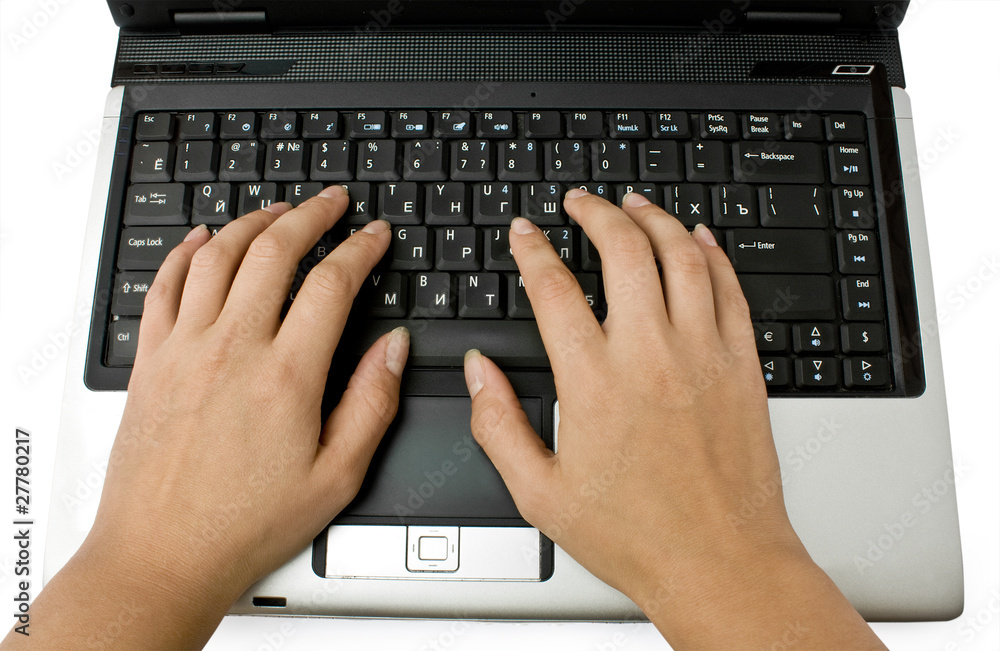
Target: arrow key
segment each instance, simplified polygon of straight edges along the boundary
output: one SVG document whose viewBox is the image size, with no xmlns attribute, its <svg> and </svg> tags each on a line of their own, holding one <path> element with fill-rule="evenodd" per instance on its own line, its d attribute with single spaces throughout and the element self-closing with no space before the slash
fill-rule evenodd
<svg viewBox="0 0 1000 651">
<path fill-rule="evenodd" d="M 760 357 L 761 367 L 765 384 L 769 388 L 786 388 L 790 382 L 790 364 L 788 359 L 781 357 Z"/>
<path fill-rule="evenodd" d="M 793 325 L 792 332 L 793 344 L 795 352 L 834 352 L 836 345 L 836 332 L 833 324 L 825 323 L 805 323 Z"/>
<path fill-rule="evenodd" d="M 795 360 L 795 383 L 798 388 L 822 388 L 837 387 L 840 382 L 840 366 L 835 358 L 825 357 L 800 357 Z"/>
<path fill-rule="evenodd" d="M 879 357 L 871 358 L 852 357 L 844 359 L 843 363 L 846 386 L 855 389 L 886 388 L 889 383 L 888 360 Z"/>
</svg>

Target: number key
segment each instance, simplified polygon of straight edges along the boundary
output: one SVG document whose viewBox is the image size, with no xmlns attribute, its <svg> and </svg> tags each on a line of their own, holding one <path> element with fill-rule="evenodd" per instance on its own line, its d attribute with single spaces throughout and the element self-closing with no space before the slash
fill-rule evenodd
<svg viewBox="0 0 1000 651">
<path fill-rule="evenodd" d="M 542 179 L 540 150 L 536 142 L 532 140 L 515 140 L 501 143 L 500 148 L 500 165 L 498 171 L 498 179 L 513 181 L 538 181 Z"/>
<path fill-rule="evenodd" d="M 304 141 L 298 140 L 281 140 L 271 142 L 269 146 L 269 153 L 264 175 L 267 180 L 306 180 L 306 162 Z"/>
<path fill-rule="evenodd" d="M 255 181 L 261 179 L 262 153 L 257 141 L 251 140 L 243 140 L 241 141 L 228 141 L 223 143 L 222 163 L 219 175 L 219 181 Z"/>
<path fill-rule="evenodd" d="M 357 176 L 357 180 L 382 180 L 387 181 L 398 180 L 400 176 L 397 167 L 396 153 L 397 145 L 396 141 L 390 140 L 373 141 L 362 141 L 358 144 L 360 149 Z"/>
</svg>

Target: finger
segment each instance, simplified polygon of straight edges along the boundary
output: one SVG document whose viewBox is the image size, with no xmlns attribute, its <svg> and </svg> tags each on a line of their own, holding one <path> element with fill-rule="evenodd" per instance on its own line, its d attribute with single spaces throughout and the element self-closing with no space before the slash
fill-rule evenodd
<svg viewBox="0 0 1000 651">
<path fill-rule="evenodd" d="M 192 257 L 211 238 L 206 227 L 200 226 L 191 230 L 182 243 L 173 249 L 164 260 L 144 298 L 142 319 L 140 325 L 140 335 L 137 352 L 137 356 L 143 356 L 145 350 L 153 350 L 163 342 L 174 328 L 182 296 Z"/>
<path fill-rule="evenodd" d="M 328 418 L 321 435 L 319 452 L 314 467 L 314 473 L 321 487 L 333 490 L 341 507 L 349 502 L 356 495 L 375 450 L 396 414 L 399 402 L 400 381 L 409 351 L 409 332 L 405 327 L 400 327 L 380 337 L 363 356 L 337 406 Z"/>
<path fill-rule="evenodd" d="M 253 240 L 235 278 L 222 316 L 229 314 L 238 321 L 243 321 L 251 309 L 264 322 L 276 323 L 289 292 L 295 272 L 300 262 L 325 232 L 331 229 L 348 207 L 347 191 L 340 185 L 333 185 L 320 192 L 318 196 L 309 199 L 284 215 Z"/>
<path fill-rule="evenodd" d="M 300 355 L 304 363 L 328 366 L 336 348 L 354 300 L 366 277 L 383 256 L 391 240 L 388 222 L 379 220 L 366 225 L 338 246 L 308 273 L 276 336 L 275 345 Z"/>
<path fill-rule="evenodd" d="M 751 351 L 755 351 L 754 334 L 747 302 L 728 255 L 718 245 L 712 232 L 706 226 L 698 225 L 694 231 L 692 239 L 699 245 L 707 259 L 714 300 L 714 309 L 717 326 L 722 340 L 733 346 L 739 346 Z"/>
<path fill-rule="evenodd" d="M 702 249 L 692 238 L 685 227 L 675 218 L 638 193 L 629 193 L 623 203 L 623 209 L 647 235 L 657 258 L 661 264 L 667 314 L 671 323 L 687 331 L 715 323 L 715 309 L 707 259 Z"/>
<path fill-rule="evenodd" d="M 475 438 L 499 472 L 523 517 L 534 526 L 544 528 L 551 501 L 559 498 L 551 489 L 552 475 L 555 457 L 532 427 L 514 391 L 504 373 L 490 360 L 473 348 L 465 356 L 465 375 L 472 402 L 471 430 Z"/>
<path fill-rule="evenodd" d="M 291 204 L 281 202 L 243 216 L 226 225 L 205 246 L 201 247 L 192 259 L 177 319 L 187 326 L 198 328 L 206 327 L 216 321 L 224 306 L 232 285 L 233 280 L 251 242 L 283 213 L 291 209 Z"/>
<path fill-rule="evenodd" d="M 584 295 L 578 281 L 558 256 L 550 242 L 538 228 L 527 219 L 517 218 L 512 221 L 510 235 L 510 246 L 524 283 L 545 348 L 557 378 L 565 374 L 571 376 L 576 375 L 575 369 L 592 365 L 594 356 L 600 353 L 606 341 L 604 333 Z"/>
<path fill-rule="evenodd" d="M 608 318 L 612 323 L 605 326 L 613 328 L 613 317 L 622 318 L 632 324 L 639 318 L 647 318 L 651 314 L 659 315 L 665 313 L 663 290 L 648 237 L 624 212 L 604 199 L 577 188 L 567 192 L 564 204 L 568 214 L 579 223 L 599 251 L 608 306 Z"/>
</svg>

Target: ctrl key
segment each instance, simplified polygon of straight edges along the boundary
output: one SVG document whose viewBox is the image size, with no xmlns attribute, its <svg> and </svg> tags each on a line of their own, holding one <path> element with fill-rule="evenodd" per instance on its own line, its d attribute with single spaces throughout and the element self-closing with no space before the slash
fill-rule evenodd
<svg viewBox="0 0 1000 651">
<path fill-rule="evenodd" d="M 108 366 L 133 366 L 136 354 L 139 332 L 140 318 L 121 318 L 111 322 L 109 336 L 107 362 Z"/>
<path fill-rule="evenodd" d="M 185 225 L 175 227 L 128 227 L 123 229 L 119 247 L 118 268 L 122 270 L 158 270 L 168 253 L 181 242 L 191 229 Z"/>
</svg>

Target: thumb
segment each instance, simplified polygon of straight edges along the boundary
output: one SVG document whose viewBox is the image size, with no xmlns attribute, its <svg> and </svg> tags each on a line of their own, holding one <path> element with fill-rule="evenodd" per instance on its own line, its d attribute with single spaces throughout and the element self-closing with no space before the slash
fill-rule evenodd
<svg viewBox="0 0 1000 651">
<path fill-rule="evenodd" d="M 533 429 L 509 381 L 498 366 L 473 348 L 465 355 L 465 375 L 472 402 L 471 430 L 474 436 L 500 473 L 523 517 L 535 526 L 546 519 L 546 514 L 551 510 L 549 504 L 555 497 L 549 488 L 551 472 L 556 458 Z"/>
<path fill-rule="evenodd" d="M 323 481 L 333 481 L 338 489 L 343 488 L 341 498 L 352 499 L 359 488 L 376 449 L 398 410 L 401 377 L 409 351 L 409 331 L 404 327 L 400 327 L 383 336 L 374 343 L 361 359 L 338 404 L 326 421 L 320 439 L 320 447 L 315 464 Z"/>
</svg>

